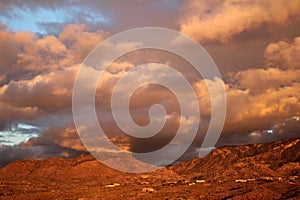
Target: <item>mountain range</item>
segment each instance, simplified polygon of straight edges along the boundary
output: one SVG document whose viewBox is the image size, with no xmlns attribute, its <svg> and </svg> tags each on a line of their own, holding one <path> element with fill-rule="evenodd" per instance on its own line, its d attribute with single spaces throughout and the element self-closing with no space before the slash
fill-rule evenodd
<svg viewBox="0 0 300 200">
<path fill-rule="evenodd" d="M 203 158 L 199 158 L 163 168 L 157 171 L 141 174 L 131 174 L 114 170 L 101 163 L 90 155 L 83 155 L 76 158 L 52 158 L 41 160 L 25 159 L 16 161 L 0 169 L 0 199 L 117 199 L 300 199 L 300 139 L 283 141 L 239 146 L 227 146 L 218 148 Z"/>
</svg>

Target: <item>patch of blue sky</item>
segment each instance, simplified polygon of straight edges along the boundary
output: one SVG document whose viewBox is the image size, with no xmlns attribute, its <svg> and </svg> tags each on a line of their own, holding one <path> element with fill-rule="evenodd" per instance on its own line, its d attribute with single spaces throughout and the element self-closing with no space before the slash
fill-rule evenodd
<svg viewBox="0 0 300 200">
<path fill-rule="evenodd" d="M 41 27 L 37 24 L 40 22 L 46 23 L 55 22 L 63 22 L 65 19 L 65 13 L 60 10 L 53 9 L 41 9 L 41 8 L 34 11 L 27 9 L 13 8 L 8 15 L 0 16 L 0 20 L 5 24 L 13 31 L 17 32 L 18 31 L 30 31 L 43 34 L 46 34 L 46 30 L 41 29 Z"/>
<path fill-rule="evenodd" d="M 67 8 L 58 8 L 52 9 L 38 8 L 34 10 L 23 8 L 24 9 L 18 8 L 14 8 L 10 11 L 4 15 L 0 15 L 0 21 L 8 26 L 11 30 L 15 32 L 20 31 L 30 31 L 44 35 L 48 33 L 44 26 L 40 26 L 39 24 L 44 24 L 67 23 L 65 24 L 72 23 L 83 23 L 98 24 L 100 23 L 105 24 L 109 24 L 110 20 L 104 17 L 99 13 L 92 10 L 86 7 L 71 6 Z"/>
<path fill-rule="evenodd" d="M 6 130 L 0 131 L 1 141 L 0 139 L 0 144 L 5 145 L 10 145 L 10 146 L 19 144 L 20 142 L 24 142 L 28 141 L 29 138 L 36 137 L 44 130 L 35 126 L 23 123 L 20 123 L 15 126 L 11 127 L 11 128 Z"/>
<path fill-rule="evenodd" d="M 95 11 L 87 7 L 81 6 L 80 7 L 76 6 L 71 6 L 70 9 L 73 13 L 74 16 L 78 16 L 78 17 L 80 20 L 80 16 L 81 16 L 85 19 L 87 23 L 94 25 L 99 23 L 107 25 L 111 24 L 112 20 L 110 18 L 106 17 L 103 16 L 99 11 Z M 80 23 L 80 22 L 78 19 L 78 23 Z"/>
<path fill-rule="evenodd" d="M 21 129 L 39 129 L 39 128 L 29 124 L 21 123 L 19 125 L 18 123 L 18 128 Z"/>
</svg>

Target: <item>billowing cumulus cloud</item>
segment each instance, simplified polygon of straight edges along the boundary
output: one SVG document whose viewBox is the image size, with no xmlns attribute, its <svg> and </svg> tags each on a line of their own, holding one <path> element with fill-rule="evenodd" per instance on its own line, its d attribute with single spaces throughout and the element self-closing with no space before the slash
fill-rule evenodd
<svg viewBox="0 0 300 200">
<path fill-rule="evenodd" d="M 293 41 L 289 42 L 284 40 L 282 41 L 274 42 L 268 45 L 265 51 L 265 53 L 266 65 L 272 67 L 276 67 L 292 69 L 299 69 L 300 67 L 300 37 L 296 37 Z"/>
<path fill-rule="evenodd" d="M 250 69 L 242 71 L 228 73 L 228 77 L 233 88 L 237 88 L 245 90 L 248 89 L 250 94 L 259 94 L 271 89 L 279 88 L 283 88 L 292 84 L 296 82 L 299 82 L 300 78 L 300 70 L 296 69 L 295 70 L 291 69 L 285 70 L 278 68 L 263 68 L 259 69 Z"/>
<path fill-rule="evenodd" d="M 69 25 L 65 27 L 63 31 L 59 35 L 59 40 L 63 42 L 71 52 L 73 57 L 73 62 L 83 62 L 83 60 L 94 47 L 107 37 L 109 36 L 109 33 L 105 31 L 101 30 L 99 30 L 95 32 L 91 32 L 85 31 L 88 29 L 87 25 L 82 24 L 80 25 L 72 24 L 74 25 Z"/>
<path fill-rule="evenodd" d="M 265 69 L 252 69 L 228 73 L 226 86 L 228 106 L 227 117 L 223 135 L 223 144 L 243 144 L 245 137 L 253 137 L 253 142 L 265 142 L 264 137 L 258 137 L 258 133 L 271 127 L 273 123 L 279 122 L 300 112 L 299 98 L 299 69 L 263 68 Z M 17 116 L 32 118 L 40 116 L 42 112 L 46 113 L 52 109 L 70 108 L 73 83 L 79 64 L 60 69 L 56 69 L 37 75 L 31 79 L 27 80 L 12 81 L 1 87 L 0 101 L 4 104 L 2 112 L 4 117 L 10 119 L 17 119 Z M 117 128 L 108 106 L 110 101 L 105 95 L 111 95 L 114 87 L 118 80 L 127 73 L 131 74 L 131 80 L 139 80 L 145 76 L 152 80 L 168 79 L 174 87 L 180 88 L 177 82 L 170 78 L 170 74 L 164 74 L 152 64 L 154 67 L 146 69 L 143 76 L 135 70 L 131 71 L 134 62 L 139 63 L 135 52 L 130 61 L 118 61 L 112 64 L 106 73 L 96 96 L 97 104 L 103 106 L 99 113 L 99 119 L 105 122 L 104 128 L 115 143 L 125 149 L 137 152 L 149 151 L 160 147 L 170 141 L 177 130 L 173 128 L 178 126 L 178 115 L 169 112 L 169 124 L 157 137 L 150 141 L 124 137 Z M 22 148 L 40 146 L 44 146 L 48 153 L 53 151 L 58 155 L 69 155 L 61 149 L 72 149 L 80 152 L 84 149 L 74 128 L 63 129 L 53 128 L 43 133 L 39 137 L 31 139 L 27 142 L 22 144 Z M 138 90 L 132 99 L 131 113 L 138 124 L 145 125 L 149 121 L 147 108 L 154 103 L 159 103 L 166 106 L 167 110 L 176 111 L 176 100 L 162 88 L 156 87 L 145 87 Z M 210 117 L 210 97 L 204 81 L 198 81 L 194 80 L 194 88 L 197 94 L 201 111 L 201 121 L 204 132 Z M 194 125 L 198 122 L 184 119 L 183 123 L 187 125 Z M 175 61 L 168 60 L 169 56 L 163 55 L 165 63 L 172 65 Z M 121 91 L 132 87 L 130 83 L 121 86 Z M 199 143 L 195 143 L 190 151 L 195 151 L 201 143 L 199 139 Z M 12 108 L 19 109 L 19 113 L 13 115 Z M 185 63 L 178 60 L 176 67 L 180 69 L 179 65 Z M 187 77 L 193 79 L 194 74 L 186 73 Z M 180 98 L 184 99 L 185 91 L 181 91 Z M 65 42 L 72 50 L 72 43 Z M 197 154 L 188 151 L 189 156 Z M 185 106 L 192 102 L 185 102 Z M 121 103 L 119 106 L 127 107 Z M 41 153 L 37 156 L 44 157 Z M 49 47 L 48 52 L 53 48 Z M 43 95 L 43 99 L 38 98 Z M 232 134 L 237 136 L 232 138 Z M 11 109 L 9 113 L 7 109 Z"/>
<path fill-rule="evenodd" d="M 22 143 L 21 146 L 58 146 L 62 148 L 67 148 L 76 150 L 81 151 L 86 151 L 79 138 L 76 130 L 74 126 L 70 125 L 69 126 L 61 127 L 53 127 L 48 130 L 47 130 L 37 137 L 29 139 L 26 143 Z"/>
<path fill-rule="evenodd" d="M 84 58 L 89 52 L 93 48 L 101 41 L 107 37 L 108 33 L 103 31 L 93 32 L 86 32 L 86 25 L 68 25 L 59 36 L 47 36 L 40 38 L 32 33 L 23 32 L 13 33 L 5 31 L 0 31 L 1 49 L 7 49 L 7 51 L 1 51 L 0 55 L 1 69 L 0 101 L 1 109 L 0 107 L 1 118 L 8 119 L 32 119 L 37 117 L 42 114 L 47 114 L 47 110 L 70 108 L 71 102 L 72 88 L 77 70 Z"/>
<path fill-rule="evenodd" d="M 273 125 L 287 118 L 300 114 L 299 94 L 300 78 L 298 69 L 284 69 L 272 67 L 273 68 L 256 68 L 233 72 L 228 73 L 226 77 L 227 107 L 227 114 L 225 126 L 223 130 L 223 136 L 220 140 L 221 144 L 244 144 L 248 142 L 253 143 L 268 141 L 261 137 L 256 137 L 253 140 L 245 139 L 257 135 L 265 130 L 272 128 Z M 147 122 L 148 115 L 147 111 L 139 112 L 141 105 L 145 106 L 148 102 L 151 106 L 151 91 L 158 101 L 162 96 L 166 97 L 167 93 L 157 88 L 154 90 L 141 89 L 138 93 L 142 94 L 138 99 L 136 106 L 131 107 L 133 116 L 138 116 L 139 121 L 143 124 L 143 118 Z M 199 102 L 201 114 L 203 122 L 209 122 L 210 114 L 210 97 L 206 87 L 205 82 L 202 80 L 194 84 L 196 90 Z M 155 141 L 151 142 L 147 141 L 148 146 L 141 141 L 133 139 L 130 140 L 132 149 L 140 151 L 147 149 L 155 148 Z M 121 69 L 125 70 L 133 66 L 127 62 L 123 62 L 118 69 L 118 76 L 126 74 Z M 105 81 L 111 84 L 106 84 L 106 88 L 110 88 L 115 84 L 117 80 L 109 81 L 111 79 L 116 79 L 114 74 L 107 76 Z M 114 129 L 109 129 L 116 124 L 110 124 L 106 130 L 114 133 Z M 113 121 L 113 117 L 105 115 L 104 120 Z M 160 141 L 169 141 L 169 138 L 160 138 Z M 127 85 L 123 85 L 123 89 L 131 86 L 129 82 Z M 169 103 L 173 101 L 164 102 L 162 98 L 161 104 Z M 161 78 L 158 76 L 154 76 L 153 80 Z M 151 76 L 152 72 L 147 72 L 147 76 Z M 158 74 L 167 79 L 167 77 L 159 73 L 153 73 Z M 112 92 L 111 88 L 104 91 Z M 272 137 L 274 140 L 282 137 Z M 287 133 L 286 139 L 291 137 Z M 139 80 L 139 75 L 134 80 Z M 172 84 L 176 87 L 176 81 Z M 173 121 L 173 127 L 177 125 Z M 202 143 L 201 142 L 194 145 L 196 146 Z M 102 100 L 106 99 L 102 96 Z M 172 105 L 170 108 L 174 108 Z"/>
<path fill-rule="evenodd" d="M 186 34 L 201 42 L 208 41 L 214 41 L 227 42 L 232 37 L 248 30 L 261 28 L 262 26 L 277 25 L 285 25 L 292 18 L 299 17 L 298 9 L 300 6 L 300 2 L 296 0 L 285 1 L 285 0 L 270 1 L 266 0 L 254 0 L 252 1 L 248 0 L 244 1 L 240 0 L 229 0 L 221 1 L 219 0 L 207 1 L 189 0 L 183 8 L 183 15 L 180 24 L 180 31 Z"/>
<path fill-rule="evenodd" d="M 228 105 L 227 122 L 225 125 L 225 131 L 232 132 L 245 132 L 257 129 L 260 130 L 268 129 L 272 123 L 277 122 L 286 118 L 294 115 L 299 114 L 300 110 L 299 98 L 299 89 L 300 83 L 298 82 L 296 83 L 292 83 L 286 87 L 282 87 L 267 89 L 261 93 L 255 94 L 251 94 L 249 90 L 233 89 L 227 91 Z"/>
<path fill-rule="evenodd" d="M 96 32 L 90 32 L 86 31 L 88 25 L 67 25 L 58 37 L 51 35 L 42 37 L 40 38 L 33 33 L 29 32 L 21 32 L 13 33 L 6 31 L 0 31 L 0 48 L 5 50 L 0 53 L 1 76 L 2 84 L 8 83 L 11 80 L 30 79 L 39 74 L 59 69 L 63 69 L 82 62 L 85 57 L 95 46 L 109 35 L 107 32 L 100 30 Z"/>
<path fill-rule="evenodd" d="M 36 76 L 33 79 L 29 80 L 12 81 L 8 84 L 1 87 L 0 91 L 0 102 L 13 105 L 16 107 L 23 108 L 30 107 L 40 109 L 40 110 L 58 107 L 66 107 L 71 105 L 71 88 L 72 88 L 78 66 L 68 67 L 63 70 L 59 70 Z M 42 99 L 39 98 L 42 97 Z"/>
<path fill-rule="evenodd" d="M 300 55 L 297 49 L 297 38 L 295 38 L 293 43 L 284 42 L 282 41 L 273 43 L 267 46 L 265 52 L 265 62 L 268 68 L 256 68 L 235 72 L 229 72 L 227 76 L 229 81 L 227 90 L 228 106 L 227 120 L 225 125 L 224 132 L 236 132 L 240 133 L 253 131 L 269 129 L 272 125 L 292 116 L 298 116 L 300 113 L 300 98 L 299 94 L 300 78 L 299 64 L 298 60 Z"/>
</svg>

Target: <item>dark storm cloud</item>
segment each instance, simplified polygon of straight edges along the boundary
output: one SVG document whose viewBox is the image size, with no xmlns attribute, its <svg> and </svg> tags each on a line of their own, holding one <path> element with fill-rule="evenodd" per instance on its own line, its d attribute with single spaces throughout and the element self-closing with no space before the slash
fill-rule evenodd
<svg viewBox="0 0 300 200">
<path fill-rule="evenodd" d="M 11 146 L 0 145 L 0 168 L 16 160 L 27 158 L 41 159 L 51 157 L 76 157 L 79 155 L 87 153 L 85 149 L 80 140 L 76 131 L 72 125 L 68 126 L 62 127 L 53 127 L 48 130 L 44 131 L 41 135 L 32 138 L 26 142 L 23 142 L 17 145 Z"/>
<path fill-rule="evenodd" d="M 65 157 L 69 158 L 76 157 L 85 153 L 86 152 L 83 152 L 72 149 L 61 147 L 57 145 L 52 145 L 54 146 L 34 146 L 30 147 L 26 146 L 27 147 L 17 146 L 0 146 L 0 168 L 14 161 L 26 158 L 38 159 L 42 159 L 52 157 Z"/>
<path fill-rule="evenodd" d="M 12 122 L 11 120 L 5 119 L 0 119 L 0 131 L 2 131 L 8 128 Z"/>
<path fill-rule="evenodd" d="M 72 149 L 80 151 L 85 151 L 85 149 L 82 144 L 75 128 L 72 124 L 68 126 L 60 127 L 53 127 L 45 131 L 38 136 L 30 139 L 25 143 L 22 143 L 21 146 L 54 146 L 56 145 L 60 147 Z"/>
<path fill-rule="evenodd" d="M 300 118 L 299 116 L 295 116 L 287 119 L 275 125 L 268 130 L 255 131 L 248 133 L 236 133 L 226 137 L 224 135 L 219 139 L 218 146 L 229 145 L 236 145 L 253 144 L 258 143 L 271 142 L 281 140 L 285 140 L 299 138 L 300 136 Z"/>
</svg>

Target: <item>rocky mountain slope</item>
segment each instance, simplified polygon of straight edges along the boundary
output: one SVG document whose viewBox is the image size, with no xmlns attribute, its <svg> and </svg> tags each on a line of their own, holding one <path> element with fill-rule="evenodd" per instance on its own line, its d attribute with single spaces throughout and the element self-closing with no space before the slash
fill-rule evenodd
<svg viewBox="0 0 300 200">
<path fill-rule="evenodd" d="M 131 174 L 116 171 L 102 164 L 89 155 L 85 155 L 74 159 L 53 158 L 44 160 L 38 160 L 26 159 L 17 161 L 8 165 L 0 170 L 0 199 L 124 199 L 295 199 L 300 198 L 300 139 L 262 144 L 218 148 L 210 154 L 203 158 L 198 158 L 153 172 L 144 174 Z"/>
<path fill-rule="evenodd" d="M 196 158 L 192 160 L 169 168 L 171 169 L 179 174 L 188 176 L 195 175 L 201 176 L 204 178 L 212 180 L 227 180 L 241 178 L 247 179 L 256 178 L 263 176 L 270 176 L 275 177 L 300 175 L 300 139 L 295 140 L 281 141 L 270 143 L 240 146 L 222 147 L 217 149 L 207 156 L 203 158 Z"/>
</svg>

